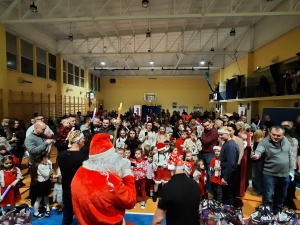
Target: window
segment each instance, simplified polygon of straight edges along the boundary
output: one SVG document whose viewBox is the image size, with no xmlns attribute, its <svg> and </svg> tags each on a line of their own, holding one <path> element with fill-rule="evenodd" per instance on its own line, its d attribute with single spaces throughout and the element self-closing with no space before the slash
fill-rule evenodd
<svg viewBox="0 0 300 225">
<path fill-rule="evenodd" d="M 49 65 L 49 79 L 54 80 L 56 80 L 56 56 L 54 55 L 49 53 L 48 55 Z"/>
<path fill-rule="evenodd" d="M 17 47 L 16 36 L 6 32 L 6 47 L 7 65 L 7 69 L 16 70 L 17 70 Z"/>
<path fill-rule="evenodd" d="M 79 85 L 80 83 L 79 68 L 78 66 L 75 66 L 75 75 L 74 73 L 75 81 L 75 86 L 81 86 Z"/>
<path fill-rule="evenodd" d="M 98 86 L 97 91 L 101 92 L 100 91 L 100 77 L 98 77 L 97 88 Z"/>
<path fill-rule="evenodd" d="M 92 74 L 90 74 L 90 85 L 89 86 L 90 90 L 93 90 L 94 88 L 94 75 Z"/>
<path fill-rule="evenodd" d="M 63 60 L 63 83 L 67 84 L 67 61 Z"/>
<path fill-rule="evenodd" d="M 80 86 L 83 87 L 84 87 L 84 71 L 85 70 L 81 69 L 80 78 L 81 82 L 80 80 Z"/>
<path fill-rule="evenodd" d="M 36 47 L 36 57 L 37 63 L 36 61 L 37 67 L 37 76 L 39 77 L 46 78 L 46 51 L 38 47 Z"/>
<path fill-rule="evenodd" d="M 68 84 L 72 84 L 73 86 L 74 82 L 73 67 L 73 64 L 69 63 L 68 64 Z"/>
<path fill-rule="evenodd" d="M 21 72 L 33 75 L 33 45 L 23 40 L 21 40 Z"/>
</svg>

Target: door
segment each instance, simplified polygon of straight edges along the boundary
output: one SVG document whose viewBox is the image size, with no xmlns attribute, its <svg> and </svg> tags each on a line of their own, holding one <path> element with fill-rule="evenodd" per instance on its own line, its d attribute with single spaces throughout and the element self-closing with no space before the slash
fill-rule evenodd
<svg viewBox="0 0 300 225">
<path fill-rule="evenodd" d="M 180 116 L 183 112 L 187 112 L 185 113 L 189 114 L 188 109 L 188 107 L 186 106 L 179 106 L 179 108 Z"/>
</svg>

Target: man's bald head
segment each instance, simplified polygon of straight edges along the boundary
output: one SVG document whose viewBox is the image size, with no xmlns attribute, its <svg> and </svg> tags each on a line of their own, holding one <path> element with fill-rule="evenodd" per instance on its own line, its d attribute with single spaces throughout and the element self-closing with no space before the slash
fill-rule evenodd
<svg viewBox="0 0 300 225">
<path fill-rule="evenodd" d="M 37 121 L 34 125 L 34 133 L 38 135 L 39 135 L 43 134 L 46 128 L 46 124 L 43 122 L 38 121 L 38 123 Z"/>
</svg>

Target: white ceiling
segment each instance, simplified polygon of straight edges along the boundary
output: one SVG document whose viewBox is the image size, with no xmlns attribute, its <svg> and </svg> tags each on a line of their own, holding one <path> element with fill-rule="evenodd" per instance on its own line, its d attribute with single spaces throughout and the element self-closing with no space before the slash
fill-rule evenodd
<svg viewBox="0 0 300 225">
<path fill-rule="evenodd" d="M 210 73 L 215 72 L 226 65 L 285 32 L 300 24 L 300 0 L 149 0 L 149 8 L 143 8 L 140 0 L 38 0 L 34 2 L 38 9 L 38 13 L 33 13 L 29 10 L 29 6 L 33 2 L 28 0 L 0 0 L 0 22 L 4 23 L 8 28 L 29 38 L 40 45 L 51 47 L 44 37 L 45 33 L 51 38 L 55 40 L 55 49 L 51 49 L 73 63 L 91 70 L 94 74 L 104 76 L 139 76 L 143 75 L 152 76 L 196 76 L 203 75 L 207 68 L 207 62 L 212 62 Z M 234 27 L 236 31 L 236 36 L 230 36 L 229 31 Z M 206 61 L 203 69 L 199 63 L 202 58 Z M 146 38 L 146 32 L 149 28 L 152 37 Z M 73 34 L 73 41 L 68 40 L 69 33 Z M 33 26 L 37 30 L 34 32 L 28 32 Z M 95 67 L 105 70 L 94 72 Z M 154 65 L 148 64 L 152 58 Z M 101 61 L 105 62 L 106 66 L 101 66 Z M 210 51 L 213 46 L 214 52 Z"/>
</svg>

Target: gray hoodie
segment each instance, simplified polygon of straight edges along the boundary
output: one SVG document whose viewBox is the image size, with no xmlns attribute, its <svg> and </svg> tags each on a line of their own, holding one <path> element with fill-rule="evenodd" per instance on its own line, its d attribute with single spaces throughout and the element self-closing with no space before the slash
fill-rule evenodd
<svg viewBox="0 0 300 225">
<path fill-rule="evenodd" d="M 264 153 L 263 169 L 263 173 L 267 175 L 281 177 L 288 177 L 290 171 L 293 171 L 291 160 L 290 151 L 290 143 L 286 137 L 283 138 L 280 142 L 276 143 L 273 142 L 269 136 L 265 138 L 258 144 L 258 145 L 254 153 L 260 157 Z"/>
</svg>

